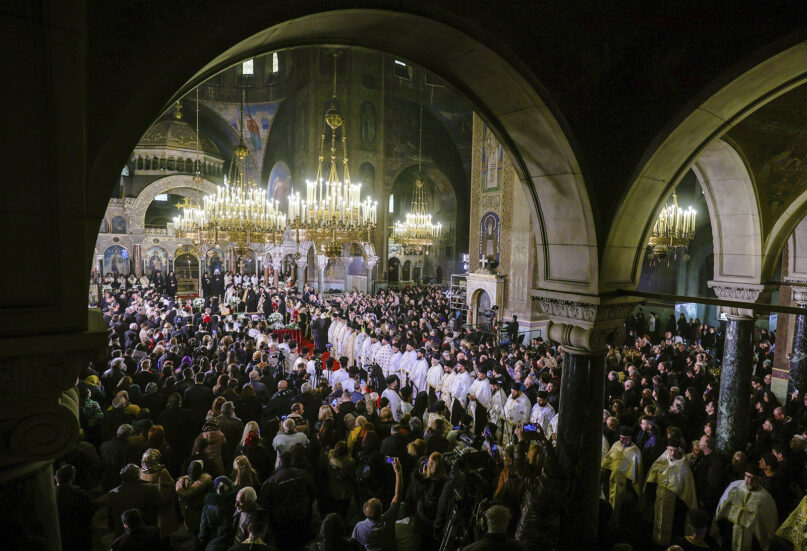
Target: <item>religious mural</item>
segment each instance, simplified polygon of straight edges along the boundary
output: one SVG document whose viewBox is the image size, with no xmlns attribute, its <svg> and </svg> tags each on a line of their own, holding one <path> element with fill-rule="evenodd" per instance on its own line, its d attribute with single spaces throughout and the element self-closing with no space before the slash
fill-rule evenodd
<svg viewBox="0 0 807 551">
<path fill-rule="evenodd" d="M 126 234 L 126 222 L 124 218 L 120 216 L 112 217 L 111 224 L 111 233 L 122 234 Z"/>
<path fill-rule="evenodd" d="M 503 158 L 504 150 L 492 132 L 485 126 L 483 126 L 482 153 L 482 169 L 481 176 L 482 192 L 493 192 L 498 191 L 501 184 L 501 175 L 503 164 Z"/>
<path fill-rule="evenodd" d="M 104 255 L 103 266 L 104 274 L 108 273 L 128 275 L 129 273 L 129 254 L 127 249 L 119 245 L 112 245 L 105 250 Z"/>
<path fill-rule="evenodd" d="M 498 263 L 500 260 L 500 233 L 501 225 L 499 216 L 494 211 L 488 211 L 481 217 L 480 226 L 479 253 L 479 258 L 493 257 Z"/>
<path fill-rule="evenodd" d="M 155 271 L 159 270 L 163 272 L 163 275 L 166 275 L 169 265 L 167 252 L 161 247 L 155 246 L 147 250 L 143 255 L 144 269 L 145 274 L 150 277 Z"/>
<path fill-rule="evenodd" d="M 246 103 L 244 107 L 244 140 L 251 154 L 247 158 L 247 177 L 253 179 L 257 182 L 261 173 L 264 154 L 263 151 L 275 116 L 282 100 L 270 102 L 260 103 Z M 232 126 L 237 136 L 240 129 L 240 103 L 228 103 L 210 102 L 206 104 Z"/>
<path fill-rule="evenodd" d="M 223 274 L 224 272 L 224 263 L 225 255 L 221 248 L 216 247 L 207 251 L 205 258 L 206 269 L 212 276 L 217 270 Z"/>
<path fill-rule="evenodd" d="M 376 109 L 373 103 L 366 101 L 361 104 L 361 135 L 362 143 L 367 146 L 372 146 L 376 144 L 376 122 L 377 120 Z"/>
<path fill-rule="evenodd" d="M 272 168 L 268 181 L 267 198 L 273 200 L 277 200 L 281 210 L 285 212 L 288 208 L 288 196 L 292 189 L 292 179 L 289 167 L 284 161 L 278 161 Z"/>
</svg>

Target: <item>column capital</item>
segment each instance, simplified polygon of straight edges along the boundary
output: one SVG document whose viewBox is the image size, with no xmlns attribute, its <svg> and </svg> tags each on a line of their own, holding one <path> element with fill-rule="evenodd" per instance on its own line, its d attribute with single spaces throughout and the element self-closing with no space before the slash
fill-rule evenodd
<svg viewBox="0 0 807 551">
<path fill-rule="evenodd" d="M 770 295 L 771 288 L 765 285 L 712 280 L 707 282 L 707 286 L 713 290 L 718 298 L 725 300 L 754 303 L 764 300 Z M 753 318 L 755 315 L 752 309 L 730 306 L 720 306 L 719 311 L 729 316 L 743 318 Z"/>
<path fill-rule="evenodd" d="M 550 321 L 547 330 L 548 337 L 573 353 L 586 354 L 598 354 L 605 351 L 607 338 L 612 335 L 615 343 L 621 343 L 625 336 L 625 320 L 631 313 L 636 305 L 643 301 L 637 297 L 604 297 L 537 290 L 533 298 L 537 300 Z"/>
<path fill-rule="evenodd" d="M 320 271 L 324 271 L 328 264 L 328 257 L 325 255 L 316 255 L 316 263 L 319 270 Z"/>
<path fill-rule="evenodd" d="M 372 271 L 377 264 L 379 260 L 379 257 L 375 255 L 370 255 L 365 258 L 365 263 L 368 271 Z"/>
<path fill-rule="evenodd" d="M 307 258 L 305 258 L 301 257 L 294 260 L 295 264 L 301 269 L 305 268 L 309 265 L 308 264 Z"/>
<path fill-rule="evenodd" d="M 0 439 L 8 444 L 0 458 L 0 467 L 24 461 L 53 459 L 73 445 L 78 434 L 78 395 L 74 387 L 79 374 L 88 361 L 94 361 L 97 366 L 103 369 L 108 338 L 106 326 L 98 310 L 89 310 L 87 331 L 75 333 L 51 334 L 47 337 L 27 336 L 0 338 L 0 377 L 8 383 L 0 387 Z"/>
<path fill-rule="evenodd" d="M 807 307 L 807 280 L 785 277 L 784 279 L 786 284 L 791 286 L 792 298 L 798 307 Z"/>
</svg>

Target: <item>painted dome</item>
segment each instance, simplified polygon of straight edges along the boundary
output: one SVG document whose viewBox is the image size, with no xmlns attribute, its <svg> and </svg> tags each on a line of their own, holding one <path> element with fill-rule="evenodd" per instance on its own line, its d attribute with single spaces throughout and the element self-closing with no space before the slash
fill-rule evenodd
<svg viewBox="0 0 807 551">
<path fill-rule="evenodd" d="M 150 127 L 138 144 L 138 148 L 172 149 L 181 150 L 185 153 L 196 151 L 196 132 L 194 127 L 181 119 L 172 119 L 158 122 Z M 218 158 L 222 158 L 219 149 L 211 139 L 200 132 L 200 152 Z"/>
</svg>

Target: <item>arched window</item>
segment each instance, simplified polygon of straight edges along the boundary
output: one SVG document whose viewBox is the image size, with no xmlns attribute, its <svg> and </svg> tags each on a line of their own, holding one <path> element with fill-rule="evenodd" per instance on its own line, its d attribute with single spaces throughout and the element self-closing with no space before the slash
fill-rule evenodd
<svg viewBox="0 0 807 551">
<path fill-rule="evenodd" d="M 391 193 L 389 197 L 388 207 L 388 211 L 390 214 L 395 212 L 394 211 L 394 195 Z"/>
</svg>

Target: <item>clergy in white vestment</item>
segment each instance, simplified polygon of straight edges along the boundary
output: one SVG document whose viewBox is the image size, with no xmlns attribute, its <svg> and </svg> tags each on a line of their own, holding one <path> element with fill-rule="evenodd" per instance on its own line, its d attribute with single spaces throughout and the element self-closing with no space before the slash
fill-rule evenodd
<svg viewBox="0 0 807 551">
<path fill-rule="evenodd" d="M 729 484 L 718 503 L 712 532 L 718 531 L 724 541 L 730 539 L 732 551 L 749 551 L 753 548 L 754 540 L 760 549 L 767 550 L 771 538 L 777 529 L 778 521 L 776 505 L 771 495 L 762 486 L 758 466 L 751 461 L 746 469 L 745 478 Z"/>
<path fill-rule="evenodd" d="M 501 387 L 502 381 L 497 378 L 489 378 L 489 382 L 491 391 L 490 406 L 488 410 L 488 418 L 490 423 L 496 426 L 497 439 L 502 442 L 502 434 L 504 422 L 504 407 L 508 397 Z"/>
<path fill-rule="evenodd" d="M 400 395 L 398 394 L 397 390 L 399 383 L 398 377 L 393 375 L 386 378 L 387 389 L 383 391 L 381 398 L 387 398 L 395 422 L 399 422 L 403 414 Z"/>
<path fill-rule="evenodd" d="M 428 371 L 426 376 L 430 404 L 435 402 L 440 399 L 442 383 L 442 381 L 446 373 L 443 365 L 441 365 L 439 357 L 432 356 L 431 361 L 431 366 Z"/>
<path fill-rule="evenodd" d="M 776 531 L 777 536 L 791 543 L 793 547 L 793 551 L 803 551 L 807 550 L 807 495 L 799 502 L 799 504 Z"/>
<path fill-rule="evenodd" d="M 366 332 L 358 330 L 356 334 L 355 338 L 353 342 L 352 355 L 353 360 L 358 367 L 363 367 L 362 357 L 362 353 L 364 342 L 368 340 L 368 336 Z"/>
<path fill-rule="evenodd" d="M 398 364 L 398 373 L 400 377 L 406 377 L 407 381 L 411 379 L 411 372 L 417 358 L 417 353 L 414 348 L 414 344 L 411 342 L 407 342 L 401 358 Z M 426 389 L 422 386 L 412 390 L 414 390 L 413 395 L 416 396 L 418 392 Z"/>
<path fill-rule="evenodd" d="M 455 426 L 460 424 L 465 413 L 468 400 L 467 396 L 471 385 L 473 381 L 467 372 L 464 364 L 465 360 L 462 360 L 457 366 L 449 391 L 451 399 L 451 403 L 449 407 L 451 414 L 451 421 Z"/>
<path fill-rule="evenodd" d="M 390 365 L 393 353 L 389 337 L 385 335 L 381 339 L 382 345 L 376 350 L 372 361 L 380 366 L 385 376 L 386 377 L 390 376 Z"/>
<path fill-rule="evenodd" d="M 531 409 L 530 399 L 524 393 L 525 388 L 523 384 L 516 383 L 511 389 L 511 394 L 504 406 L 504 416 L 505 424 L 503 434 L 503 445 L 509 445 L 514 443 L 514 434 L 515 428 L 528 422 Z"/>
<path fill-rule="evenodd" d="M 470 386 L 468 393 L 468 411 L 474 420 L 474 430 L 476 434 L 480 434 L 486 425 L 488 417 L 488 411 L 490 407 L 491 393 L 490 383 L 487 377 L 487 373 L 484 369 L 480 369 L 477 373 L 477 377 Z"/>
<path fill-rule="evenodd" d="M 693 475 L 688 462 L 684 458 L 682 443 L 676 440 L 672 439 L 667 442 L 667 453 L 658 458 L 649 469 L 645 481 L 644 492 L 646 496 L 651 496 L 655 490 L 655 498 L 653 502 L 653 541 L 656 545 L 663 546 L 670 545 L 672 536 L 683 536 L 687 513 L 689 509 L 698 508 Z"/>
<path fill-rule="evenodd" d="M 413 388 L 413 396 L 416 397 L 419 392 L 427 390 L 426 379 L 427 379 L 428 367 L 425 357 L 425 350 L 420 348 L 417 352 L 413 351 L 415 357 L 414 361 L 410 363 L 406 369 L 408 374 L 409 380 Z M 403 363 L 406 357 L 406 352 L 401 361 Z"/>
<path fill-rule="evenodd" d="M 392 353 L 389 364 L 389 373 L 392 374 L 397 375 L 402 382 L 402 387 L 406 386 L 409 383 L 408 378 L 408 373 L 402 373 L 400 370 L 400 362 L 403 355 L 400 350 L 400 344 L 396 339 L 391 344 Z"/>
<path fill-rule="evenodd" d="M 555 415 L 555 411 L 548 402 L 548 392 L 541 390 L 536 393 L 537 400 L 531 411 L 530 420 L 531 423 L 536 423 L 540 425 L 545 434 L 548 434 L 549 424 L 551 420 Z"/>
<path fill-rule="evenodd" d="M 629 427 L 621 427 L 619 441 L 615 442 L 602 461 L 602 469 L 609 472 L 608 486 L 609 492 L 608 498 L 611 506 L 615 507 L 619 496 L 630 488 L 639 496 L 641 495 L 643 474 L 642 470 L 641 451 L 632 441 L 633 430 Z"/>
</svg>

